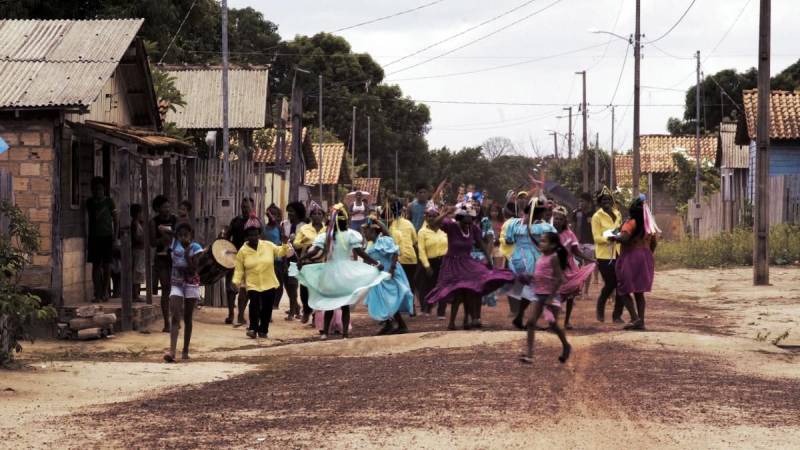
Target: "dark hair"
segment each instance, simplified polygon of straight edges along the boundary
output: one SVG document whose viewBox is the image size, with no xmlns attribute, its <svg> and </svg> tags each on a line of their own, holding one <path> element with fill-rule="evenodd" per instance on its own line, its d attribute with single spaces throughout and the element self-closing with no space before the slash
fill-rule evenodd
<svg viewBox="0 0 800 450">
<path fill-rule="evenodd" d="M 142 212 L 142 206 L 139 204 L 135 203 L 130 205 L 130 214 L 132 219 Z"/>
<path fill-rule="evenodd" d="M 562 270 L 566 269 L 568 262 L 568 253 L 565 247 L 561 244 L 560 237 L 557 233 L 553 232 L 545 232 L 542 236 L 551 242 L 555 243 L 556 247 L 555 250 L 559 260 L 559 265 Z"/>
<path fill-rule="evenodd" d="M 152 201 L 151 205 L 153 210 L 157 212 L 164 204 L 169 202 L 168 198 L 162 194 L 158 194 Z"/>
<path fill-rule="evenodd" d="M 295 211 L 299 221 L 304 221 L 306 218 L 306 209 L 302 202 L 294 201 L 296 202 L 291 202 L 287 205 L 286 209 L 287 211 L 291 209 Z"/>
<path fill-rule="evenodd" d="M 338 214 L 337 217 L 336 224 L 336 228 L 340 231 L 346 231 L 348 228 L 348 224 L 347 217 L 343 214 Z"/>
<path fill-rule="evenodd" d="M 176 235 L 183 229 L 188 229 L 189 232 L 193 234 L 193 227 L 187 222 L 180 222 L 176 227 L 176 232 L 175 230 Z"/>
<path fill-rule="evenodd" d="M 415 192 L 419 192 L 421 190 L 428 190 L 428 186 L 426 184 L 422 183 L 415 185 Z"/>
<path fill-rule="evenodd" d="M 184 200 L 180 202 L 180 205 L 185 207 L 188 211 L 192 211 L 193 207 L 192 203 L 191 202 L 187 200 Z"/>
<path fill-rule="evenodd" d="M 104 178 L 99 176 L 96 176 L 91 179 L 90 186 L 92 189 L 97 186 L 100 186 L 105 187 L 105 182 Z"/>
<path fill-rule="evenodd" d="M 243 197 L 240 203 L 240 207 L 244 202 L 248 202 L 250 205 L 252 207 L 254 203 L 254 199 L 251 197 Z"/>
<path fill-rule="evenodd" d="M 644 212 L 643 203 L 638 201 L 634 201 L 634 203 L 629 207 L 630 219 L 635 220 L 636 226 L 635 231 L 631 237 L 634 238 L 639 238 L 644 236 Z"/>
<path fill-rule="evenodd" d="M 533 210 L 533 214 L 532 212 L 533 218 L 532 216 L 533 220 L 539 220 L 548 209 L 540 204 L 537 203 L 537 205 Z M 526 214 L 530 214 L 530 203 L 526 208 Z"/>
</svg>

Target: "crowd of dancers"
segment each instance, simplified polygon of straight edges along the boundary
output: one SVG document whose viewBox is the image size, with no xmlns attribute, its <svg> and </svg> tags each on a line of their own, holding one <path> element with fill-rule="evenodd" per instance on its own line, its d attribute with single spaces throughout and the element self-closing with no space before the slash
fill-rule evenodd
<svg viewBox="0 0 800 450">
<path fill-rule="evenodd" d="M 278 207 L 271 204 L 263 221 L 253 211 L 251 198 L 242 198 L 240 211 L 221 235 L 236 247 L 235 269 L 226 277 L 228 316 L 225 323 L 246 327 L 248 338 L 268 338 L 273 311 L 278 309 L 285 290 L 289 301 L 285 319 L 315 326 L 323 340 L 337 333 L 346 339 L 351 330 L 351 308 L 362 302 L 370 315 L 379 325 L 377 334 L 404 333 L 410 329 L 404 317 L 435 314 L 441 320 L 449 320 L 448 329 L 456 329 L 459 311 L 463 309 L 463 329 L 481 329 L 481 308 L 496 306 L 498 295 L 508 298 L 515 328 L 527 330 L 527 346 L 520 361 L 531 364 L 538 321 L 542 318 L 562 342 L 561 363 L 569 359 L 571 348 L 566 336 L 576 298 L 587 293 L 591 275 L 598 270 L 604 282 L 597 301 L 597 319 L 603 322 L 606 300 L 615 292 L 613 320 L 619 322 L 626 307 L 631 317 L 625 329 L 644 330 L 645 294 L 651 290 L 654 273 L 653 252 L 659 231 L 643 195 L 633 200 L 624 221 L 612 192 L 605 187 L 594 196 L 583 194 L 577 209 L 572 212 L 543 195 L 539 190 L 509 192 L 503 202 L 493 202 L 471 185 L 459 189 L 454 202 L 443 202 L 438 188 L 432 197 L 427 186 L 417 186 L 415 200 L 375 209 L 360 191 L 326 211 L 315 202 L 287 204 L 285 217 Z M 158 246 L 170 259 L 170 276 L 160 277 L 171 286 L 162 297 L 166 331 L 171 331 L 170 349 L 164 356 L 165 361 L 174 362 L 180 324 L 185 323 L 183 358 L 188 358 L 192 311 L 200 296 L 196 262 L 203 249 L 194 239 L 189 223 L 177 224 L 174 234 L 160 232 L 169 212 L 154 203 L 157 214 L 152 225 Z M 559 317 L 563 306 L 566 312 L 562 328 Z"/>
</svg>

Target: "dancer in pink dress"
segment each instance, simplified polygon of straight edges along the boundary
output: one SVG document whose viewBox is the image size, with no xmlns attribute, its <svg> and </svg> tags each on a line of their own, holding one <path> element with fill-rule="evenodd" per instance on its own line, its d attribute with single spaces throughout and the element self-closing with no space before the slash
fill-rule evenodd
<svg viewBox="0 0 800 450">
<path fill-rule="evenodd" d="M 564 328 L 568 330 L 572 329 L 570 319 L 576 297 L 580 294 L 582 285 L 590 278 L 596 267 L 595 260 L 581 251 L 579 240 L 568 225 L 567 209 L 562 206 L 558 206 L 553 209 L 553 225 L 559 234 L 561 245 L 568 251 L 567 267 L 564 272 L 565 282 L 559 290 L 563 301 L 566 305 Z M 579 267 L 578 260 L 583 264 Z"/>
</svg>

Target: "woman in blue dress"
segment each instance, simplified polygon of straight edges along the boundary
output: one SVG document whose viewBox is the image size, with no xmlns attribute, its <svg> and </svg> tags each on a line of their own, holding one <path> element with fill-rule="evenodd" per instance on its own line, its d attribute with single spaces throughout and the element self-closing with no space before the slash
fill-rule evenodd
<svg viewBox="0 0 800 450">
<path fill-rule="evenodd" d="M 326 340 L 335 311 L 341 307 L 342 313 L 343 337 L 348 338 L 350 315 L 350 306 L 356 304 L 367 296 L 370 289 L 378 285 L 391 275 L 382 271 L 382 265 L 363 250 L 363 239 L 360 233 L 349 228 L 349 222 L 346 206 L 337 203 L 333 209 L 327 232 L 317 236 L 311 248 L 301 259 L 300 263 L 312 261 L 321 251 L 326 261 L 322 263 L 304 264 L 300 270 L 290 269 L 290 276 L 296 273 L 297 279 L 309 290 L 309 305 L 313 310 L 324 311 L 324 326 L 321 338 Z M 364 262 L 355 261 L 355 257 L 360 257 Z"/>
<path fill-rule="evenodd" d="M 365 301 L 369 314 L 374 320 L 383 322 L 384 326 L 377 334 L 398 333 L 406 333 L 408 329 L 400 313 L 412 314 L 414 297 L 407 277 L 402 266 L 398 262 L 399 248 L 382 222 L 374 219 L 369 219 L 363 227 L 365 236 L 368 242 L 367 254 L 382 265 L 384 271 L 391 276 L 384 280 L 377 286 L 371 289 Z M 397 323 L 397 328 L 393 328 L 393 321 Z"/>
<path fill-rule="evenodd" d="M 508 293 L 508 297 L 520 300 L 520 305 L 512 324 L 519 329 L 524 329 L 523 319 L 526 308 L 535 297 L 532 284 L 524 282 L 533 278 L 536 262 L 541 255 L 538 246 L 538 239 L 546 232 L 557 232 L 552 225 L 542 220 L 547 210 L 545 204 L 534 197 L 525 208 L 522 218 L 511 219 L 508 225 L 505 237 L 507 244 L 515 246 L 509 262 L 509 268 L 513 271 L 517 278 Z"/>
</svg>

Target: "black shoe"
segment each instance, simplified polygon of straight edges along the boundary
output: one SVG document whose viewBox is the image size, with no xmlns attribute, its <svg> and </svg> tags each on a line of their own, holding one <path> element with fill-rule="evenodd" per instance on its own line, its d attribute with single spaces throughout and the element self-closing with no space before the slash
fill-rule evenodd
<svg viewBox="0 0 800 450">
<path fill-rule="evenodd" d="M 625 323 L 625 321 L 621 318 L 617 317 L 619 318 L 613 318 L 613 323 L 619 324 L 621 323 Z"/>
<path fill-rule="evenodd" d="M 392 324 L 390 321 L 386 321 L 383 326 L 376 335 L 381 335 L 390 334 L 393 330 Z"/>
<path fill-rule="evenodd" d="M 565 363 L 568 359 L 570 355 L 571 351 L 571 346 L 570 344 L 566 344 L 561 355 L 560 355 L 558 359 L 561 363 Z"/>
<path fill-rule="evenodd" d="M 512 325 L 516 328 L 522 330 L 526 329 L 522 322 L 522 319 L 520 318 L 516 318 L 512 321 Z"/>
<path fill-rule="evenodd" d="M 303 313 L 301 321 L 302 325 L 303 324 L 309 323 L 308 322 L 310 318 L 310 314 L 308 313 Z"/>
<path fill-rule="evenodd" d="M 258 333 L 258 337 L 261 338 L 262 338 L 266 339 L 267 337 L 267 333 Z"/>
<path fill-rule="evenodd" d="M 246 336 L 252 339 L 255 339 L 257 335 L 257 334 L 255 331 L 251 330 L 247 330 L 246 332 Z"/>
<path fill-rule="evenodd" d="M 225 324 L 229 325 L 233 323 L 233 318 L 231 317 L 227 317 L 224 322 Z"/>
<path fill-rule="evenodd" d="M 393 334 L 405 334 L 409 332 L 408 328 L 406 327 L 399 327 L 393 331 Z"/>
</svg>

